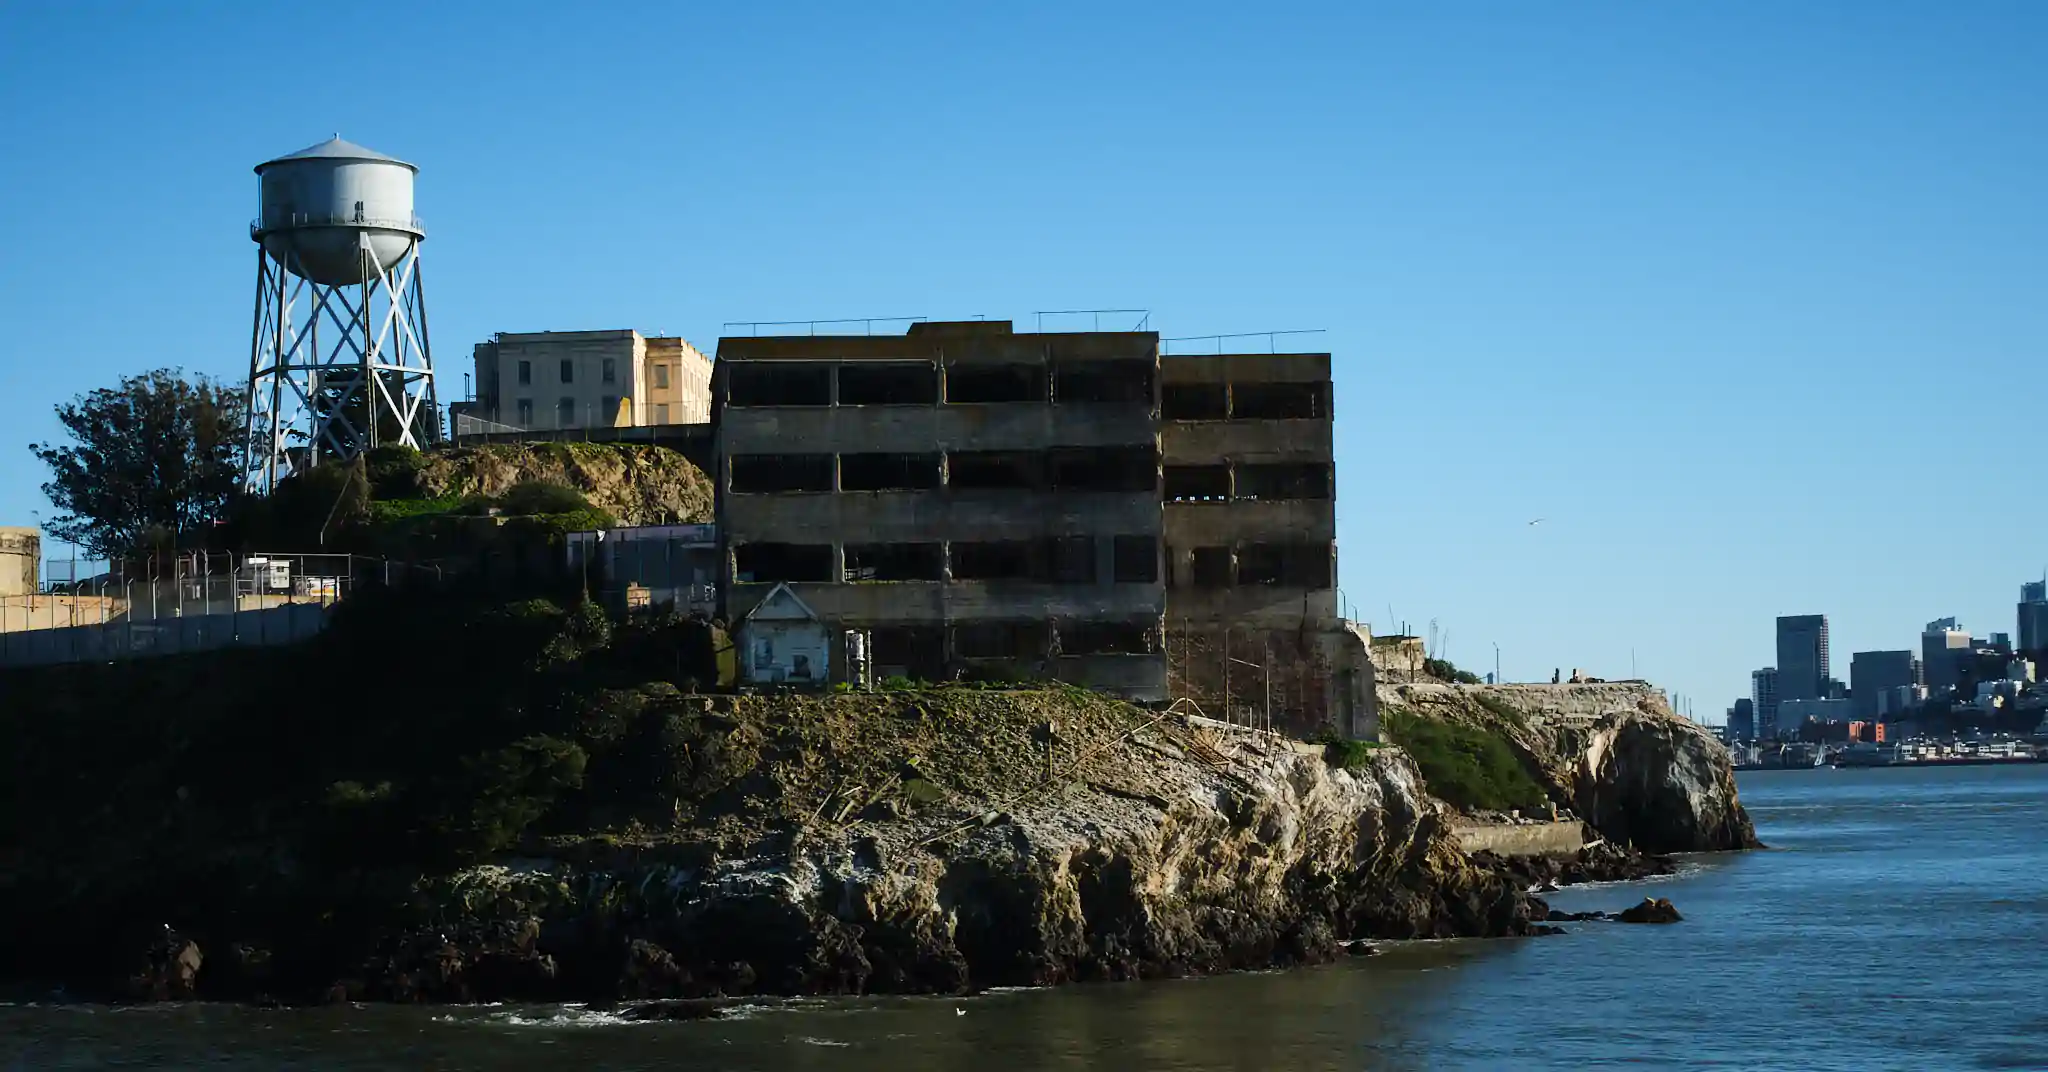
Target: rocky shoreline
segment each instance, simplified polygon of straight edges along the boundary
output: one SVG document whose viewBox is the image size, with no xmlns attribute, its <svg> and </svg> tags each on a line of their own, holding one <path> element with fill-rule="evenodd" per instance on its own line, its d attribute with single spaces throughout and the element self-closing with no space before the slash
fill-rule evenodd
<svg viewBox="0 0 2048 1072">
<path fill-rule="evenodd" d="M 825 696 L 686 696 L 665 682 L 633 687 L 641 649 L 580 616 L 523 607 L 455 633 L 432 621 L 366 622 L 360 642 L 342 625 L 304 654 L 308 667 L 381 649 L 394 627 L 473 637 L 480 654 L 523 643 L 533 669 L 478 697 L 455 687 L 406 709 L 280 728 L 259 686 L 245 696 L 184 690 L 170 662 L 20 687 L 0 720 L 22 799 L 42 802 L 0 823 L 0 979 L 49 980 L 80 1001 L 713 1003 L 666 1007 L 681 1017 L 739 998 L 876 993 L 968 993 L 992 987 L 1160 978 L 1330 962 L 1382 940 L 1538 935 L 1555 931 L 1540 891 L 1557 884 L 1642 877 L 1669 870 L 1660 853 L 1753 846 L 1720 746 L 1655 705 L 1647 688 L 1573 697 L 1581 709 L 1516 711 L 1466 692 L 1398 695 L 1445 718 L 1499 718 L 1550 803 L 1583 818 L 1606 843 L 1566 860 L 1476 858 L 1459 846 L 1460 815 L 1430 793 L 1416 762 L 1401 747 L 1310 744 L 1144 708 L 1079 690 L 946 688 Z M 241 656 L 239 678 L 196 663 L 209 682 L 296 671 L 264 652 Z M 191 709 L 148 707 L 152 697 L 190 694 Z"/>
</svg>

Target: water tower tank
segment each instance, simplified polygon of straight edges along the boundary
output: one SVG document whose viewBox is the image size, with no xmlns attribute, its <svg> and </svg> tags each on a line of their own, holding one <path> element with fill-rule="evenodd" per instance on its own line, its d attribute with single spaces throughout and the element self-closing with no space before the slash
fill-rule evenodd
<svg viewBox="0 0 2048 1072">
<path fill-rule="evenodd" d="M 388 272 L 424 234 L 413 212 L 415 166 L 335 137 L 328 141 L 256 166 L 260 182 L 260 216 L 252 225 L 252 236 L 281 265 L 313 282 L 330 285 L 357 284 L 376 277 L 378 267 Z"/>
</svg>

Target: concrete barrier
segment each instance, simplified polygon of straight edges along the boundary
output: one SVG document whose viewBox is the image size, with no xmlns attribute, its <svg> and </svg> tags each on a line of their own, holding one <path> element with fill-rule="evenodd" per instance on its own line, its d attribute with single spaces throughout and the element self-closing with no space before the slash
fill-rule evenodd
<svg viewBox="0 0 2048 1072">
<path fill-rule="evenodd" d="M 299 603 L 231 613 L 224 613 L 0 633 L 0 666 L 16 667 L 106 661 L 243 647 L 273 646 L 307 641 L 326 628 L 329 604 Z"/>
<path fill-rule="evenodd" d="M 1462 848 L 1469 853 L 1484 851 L 1507 857 L 1562 855 L 1575 855 L 1584 847 L 1586 839 L 1582 822 L 1574 820 L 1523 824 L 1460 824 L 1454 830 Z"/>
</svg>

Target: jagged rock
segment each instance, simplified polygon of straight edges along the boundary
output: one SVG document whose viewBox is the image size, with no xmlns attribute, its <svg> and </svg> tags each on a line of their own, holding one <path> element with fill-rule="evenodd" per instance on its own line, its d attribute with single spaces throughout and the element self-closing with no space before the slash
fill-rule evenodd
<svg viewBox="0 0 2048 1072">
<path fill-rule="evenodd" d="M 1640 903 L 1619 913 L 1615 918 L 1620 922 L 1660 924 L 1680 922 L 1683 918 L 1670 901 L 1662 898 L 1647 898 Z"/>
<path fill-rule="evenodd" d="M 714 999 L 674 999 L 629 1006 L 620 1010 L 618 1014 L 622 1019 L 633 1021 L 691 1021 L 718 1018 L 733 1002 Z"/>
<path fill-rule="evenodd" d="M 1575 912 L 1569 913 L 1553 910 L 1546 915 L 1546 920 L 1552 922 L 1566 922 L 1605 921 L 1613 918 L 1609 913 L 1598 911 Z"/>
<path fill-rule="evenodd" d="M 196 996 L 196 984 L 205 960 L 198 944 L 166 925 L 159 936 L 150 943 L 139 969 L 129 977 L 128 996 L 136 1001 L 175 1001 L 190 1000 Z"/>
<path fill-rule="evenodd" d="M 1472 686 L 1417 684 L 1382 686 L 1378 698 L 1381 705 L 1403 707 L 1429 717 L 1487 727 L 1507 741 L 1546 787 L 1553 801 L 1577 814 L 1607 840 L 1652 854 L 1759 848 L 1752 823 L 1738 801 L 1731 760 L 1724 746 L 1702 727 L 1672 714 L 1659 691 L 1642 682 L 1605 684 Z"/>
<path fill-rule="evenodd" d="M 670 953 L 658 945 L 643 939 L 635 939 L 629 945 L 619 988 L 622 998 L 661 998 L 676 997 L 687 989 L 691 982 L 690 974 L 681 968 Z"/>
<path fill-rule="evenodd" d="M 1148 978 L 1329 961 L 1351 940 L 1533 934 L 1546 908 L 1510 876 L 1476 864 L 1458 848 L 1446 809 L 1425 795 L 1406 756 L 1390 748 L 1347 770 L 1260 734 L 1224 734 L 1222 767 L 1148 750 L 1055 796 L 1026 797 L 1003 808 L 1008 821 L 990 826 L 941 816 L 865 820 L 853 828 L 816 829 L 795 843 L 783 838 L 687 870 L 622 854 L 598 869 L 561 862 L 526 860 L 518 871 L 477 867 L 454 878 L 477 902 L 551 913 L 588 931 L 593 908 L 561 900 L 560 890 L 660 890 L 656 902 L 620 908 L 642 940 L 623 939 L 628 994 L 639 980 L 699 980 L 698 994 L 958 992 L 989 986 Z M 1147 731 L 1161 737 L 1187 732 L 1176 724 Z M 451 899 L 440 910 L 457 917 L 463 909 Z"/>
</svg>

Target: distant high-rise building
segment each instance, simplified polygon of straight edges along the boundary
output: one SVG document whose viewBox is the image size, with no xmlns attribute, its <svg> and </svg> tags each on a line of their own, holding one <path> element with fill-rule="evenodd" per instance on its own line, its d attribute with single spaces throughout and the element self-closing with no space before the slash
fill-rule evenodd
<svg viewBox="0 0 2048 1072">
<path fill-rule="evenodd" d="M 1752 671 L 1752 694 L 1757 740 L 1768 740 L 1777 737 L 1778 681 L 1778 672 L 1775 668 L 1767 667 Z"/>
<path fill-rule="evenodd" d="M 1748 698 L 1739 698 L 1730 709 L 1727 716 L 1727 740 L 1732 741 L 1747 741 L 1756 739 L 1756 721 L 1754 700 Z"/>
<path fill-rule="evenodd" d="M 1924 629 L 1922 637 L 1922 668 L 1924 684 L 1933 695 L 1957 685 L 1961 675 L 1961 659 L 1968 658 L 1973 646 L 1968 631 L 1961 628 L 1953 616 L 1929 622 Z"/>
<path fill-rule="evenodd" d="M 1828 625 L 1826 615 L 1797 615 L 1777 617 L 1777 692 L 1779 700 L 1798 699 L 1822 699 L 1827 697 L 1830 674 Z"/>
<path fill-rule="evenodd" d="M 1872 720 L 1879 714 L 1878 697 L 1885 689 L 1919 684 L 1920 663 L 1911 650 L 1859 652 L 1852 654 L 1851 675 L 1851 696 L 1856 717 L 1865 720 Z"/>
<path fill-rule="evenodd" d="M 2023 583 L 2017 615 L 2018 650 L 2039 658 L 2044 649 L 2048 649 L 2048 581 Z"/>
</svg>

